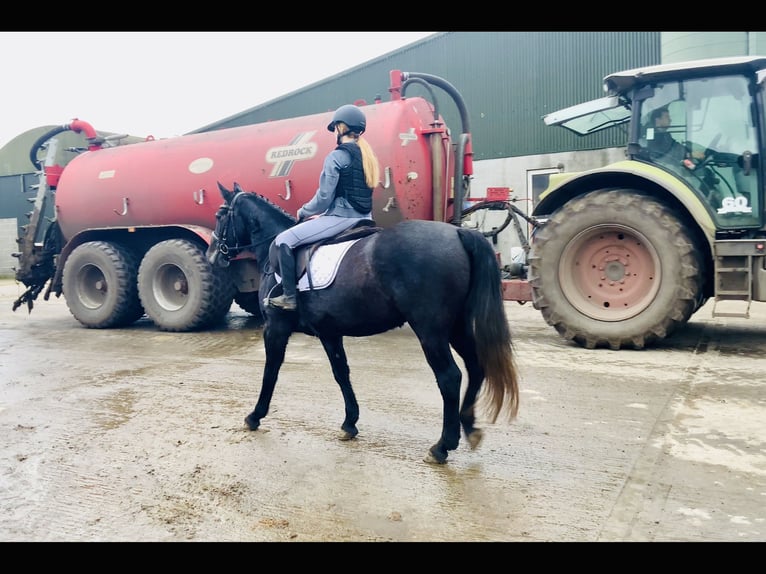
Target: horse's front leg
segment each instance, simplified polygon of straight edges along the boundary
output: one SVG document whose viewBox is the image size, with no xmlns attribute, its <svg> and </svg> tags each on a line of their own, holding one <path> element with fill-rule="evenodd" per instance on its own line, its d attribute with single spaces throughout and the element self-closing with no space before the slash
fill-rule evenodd
<svg viewBox="0 0 766 574">
<path fill-rule="evenodd" d="M 259 427 L 261 419 L 267 415 L 280 369 L 284 361 L 287 346 L 291 331 L 284 328 L 275 327 L 267 322 L 264 331 L 264 343 L 266 356 L 261 388 L 258 400 L 253 411 L 244 420 L 250 430 L 255 430 Z"/>
<path fill-rule="evenodd" d="M 358 431 L 356 426 L 359 416 L 359 407 L 350 380 L 350 373 L 342 337 L 320 337 L 321 342 L 330 362 L 334 378 L 340 387 L 343 396 L 345 407 L 345 418 L 341 426 L 342 432 L 339 438 L 343 440 L 349 440 L 357 437 Z"/>
</svg>

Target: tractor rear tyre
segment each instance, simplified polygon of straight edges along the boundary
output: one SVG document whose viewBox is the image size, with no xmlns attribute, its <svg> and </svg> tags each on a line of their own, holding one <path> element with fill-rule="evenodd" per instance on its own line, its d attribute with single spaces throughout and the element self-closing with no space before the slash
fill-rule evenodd
<svg viewBox="0 0 766 574">
<path fill-rule="evenodd" d="M 181 332 L 205 329 L 223 321 L 233 302 L 235 287 L 225 269 L 212 267 L 207 260 L 203 246 L 184 239 L 171 239 L 160 242 L 149 249 L 142 259 L 138 274 L 138 292 L 146 313 L 161 331 Z"/>
<path fill-rule="evenodd" d="M 699 306 L 703 285 L 702 262 L 691 233 L 668 206 L 636 190 L 612 189 L 594 191 L 569 201 L 554 213 L 548 222 L 536 232 L 529 259 L 529 276 L 535 308 L 541 311 L 543 318 L 565 338 L 587 349 L 606 347 L 615 350 L 626 348 L 640 349 L 668 336 L 685 323 Z"/>
<path fill-rule="evenodd" d="M 137 278 L 138 260 L 130 250 L 117 244 L 103 241 L 93 241 L 84 243 L 75 248 L 65 261 L 62 278 L 62 288 L 69 311 L 84 327 L 102 329 L 128 326 L 143 316 L 144 312 L 137 293 Z"/>
</svg>

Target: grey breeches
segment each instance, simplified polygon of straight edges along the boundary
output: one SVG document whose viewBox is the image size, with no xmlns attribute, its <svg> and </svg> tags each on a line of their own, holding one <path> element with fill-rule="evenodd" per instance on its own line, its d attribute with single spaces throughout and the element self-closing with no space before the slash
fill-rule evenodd
<svg viewBox="0 0 766 574">
<path fill-rule="evenodd" d="M 334 236 L 345 230 L 350 228 L 358 222 L 368 218 L 353 218 L 330 215 L 323 215 L 313 219 L 309 219 L 282 232 L 275 238 L 275 245 L 287 244 L 291 249 L 304 244 L 311 243 Z"/>
</svg>

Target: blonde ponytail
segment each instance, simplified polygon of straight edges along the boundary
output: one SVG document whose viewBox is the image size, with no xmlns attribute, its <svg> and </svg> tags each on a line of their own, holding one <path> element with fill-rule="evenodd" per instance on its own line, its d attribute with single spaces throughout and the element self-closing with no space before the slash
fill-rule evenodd
<svg viewBox="0 0 766 574">
<path fill-rule="evenodd" d="M 370 144 L 366 140 L 361 137 L 357 138 L 357 142 L 361 150 L 366 183 L 370 188 L 374 189 L 378 184 L 380 180 L 380 169 L 378 160 Z"/>
</svg>

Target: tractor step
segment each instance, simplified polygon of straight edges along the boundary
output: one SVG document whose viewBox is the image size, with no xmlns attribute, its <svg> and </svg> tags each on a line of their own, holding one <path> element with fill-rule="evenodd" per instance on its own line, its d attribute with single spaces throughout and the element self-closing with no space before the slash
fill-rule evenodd
<svg viewBox="0 0 766 574">
<path fill-rule="evenodd" d="M 726 300 L 716 299 L 711 316 L 715 318 L 721 317 L 743 318 L 747 319 L 751 316 L 749 315 L 750 307 L 750 302 L 742 300 Z"/>
<path fill-rule="evenodd" d="M 762 241 L 756 242 L 749 240 L 726 240 L 715 242 L 715 291 L 714 304 L 712 312 L 712 317 L 726 317 L 749 318 L 749 313 L 752 300 L 752 273 L 755 256 L 761 255 Z"/>
</svg>

